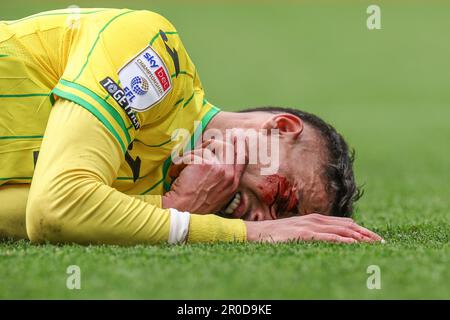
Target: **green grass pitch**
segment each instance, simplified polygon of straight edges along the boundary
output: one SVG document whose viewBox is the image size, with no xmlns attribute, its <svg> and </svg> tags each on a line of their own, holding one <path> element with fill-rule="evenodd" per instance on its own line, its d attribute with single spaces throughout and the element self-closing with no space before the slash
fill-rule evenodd
<svg viewBox="0 0 450 320">
<path fill-rule="evenodd" d="M 161 299 L 270 298 L 281 299 L 328 298 L 394 299 L 401 298 L 450 298 L 450 259 L 449 238 L 450 198 L 450 43 L 447 38 L 450 27 L 450 4 L 443 1 L 377 1 L 381 8 L 382 30 L 369 31 L 366 27 L 366 8 L 373 1 L 303 1 L 260 2 L 156 1 L 110 1 L 96 1 L 98 7 L 121 7 L 144 8 L 162 13 L 174 23 L 199 71 L 209 100 L 226 110 L 269 104 L 298 107 L 319 114 L 332 123 L 344 134 L 357 152 L 356 172 L 359 183 L 365 185 L 365 194 L 358 205 L 356 221 L 380 233 L 388 242 L 383 245 L 336 245 L 321 243 L 267 245 L 263 244 L 117 247 L 95 246 L 33 246 L 25 242 L 0 244 L 0 298 L 116 298 Z M 0 19 L 12 19 L 48 9 L 63 8 L 75 2 L 68 1 L 31 1 L 18 0 L 0 3 Z M 66 285 L 66 267 L 77 264 L 81 269 L 81 290 L 67 290 Z M 368 265 L 379 265 L 381 272 L 381 289 L 369 290 L 366 286 Z M 77 1 L 78 6 L 85 6 L 88 1 Z"/>
</svg>

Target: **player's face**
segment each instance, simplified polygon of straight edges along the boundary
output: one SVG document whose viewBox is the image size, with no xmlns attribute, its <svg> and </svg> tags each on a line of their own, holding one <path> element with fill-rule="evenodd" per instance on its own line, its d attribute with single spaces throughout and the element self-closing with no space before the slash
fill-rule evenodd
<svg viewBox="0 0 450 320">
<path fill-rule="evenodd" d="M 324 146 L 319 141 L 310 143 L 307 147 L 300 147 L 289 138 L 281 138 L 279 142 L 279 164 L 278 169 L 275 173 L 268 175 L 261 175 L 261 164 L 249 164 L 242 176 L 238 190 L 238 203 L 231 215 L 236 218 L 255 221 L 262 220 L 268 220 L 312 213 L 329 214 L 332 197 L 326 191 L 325 184 L 322 177 L 322 166 L 318 164 L 318 154 Z"/>
</svg>

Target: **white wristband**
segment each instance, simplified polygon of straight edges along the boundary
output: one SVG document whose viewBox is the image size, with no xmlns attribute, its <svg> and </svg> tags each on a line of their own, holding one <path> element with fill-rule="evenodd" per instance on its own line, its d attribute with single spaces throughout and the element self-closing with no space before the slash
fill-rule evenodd
<svg viewBox="0 0 450 320">
<path fill-rule="evenodd" d="M 177 209 L 170 208 L 170 227 L 169 238 L 168 240 L 169 244 L 185 243 L 189 228 L 190 214 L 189 212 L 184 212 L 176 210 Z"/>
</svg>

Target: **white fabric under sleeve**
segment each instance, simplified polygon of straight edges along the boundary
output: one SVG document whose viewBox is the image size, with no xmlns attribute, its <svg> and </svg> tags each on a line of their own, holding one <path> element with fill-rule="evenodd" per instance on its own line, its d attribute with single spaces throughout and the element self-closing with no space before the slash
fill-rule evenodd
<svg viewBox="0 0 450 320">
<path fill-rule="evenodd" d="M 170 208 L 170 227 L 169 238 L 168 243 L 173 244 L 184 243 L 188 234 L 190 218 L 190 213 L 176 210 L 177 209 Z"/>
</svg>

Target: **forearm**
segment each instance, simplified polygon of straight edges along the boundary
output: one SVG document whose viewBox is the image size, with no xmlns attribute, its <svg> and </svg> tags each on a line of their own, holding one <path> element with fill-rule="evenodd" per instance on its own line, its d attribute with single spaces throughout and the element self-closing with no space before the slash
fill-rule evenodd
<svg viewBox="0 0 450 320">
<path fill-rule="evenodd" d="M 226 219 L 213 214 L 190 214 L 189 231 L 187 242 L 192 243 L 203 242 L 228 241 L 247 241 L 247 228 L 243 220 L 239 219 Z M 144 195 L 146 196 L 133 195 L 133 197 L 137 198 L 161 208 L 167 209 L 171 208 L 180 209 L 170 201 L 169 197 L 154 195 Z"/>
<path fill-rule="evenodd" d="M 191 214 L 188 238 L 188 243 L 209 242 L 242 242 L 247 241 L 247 237 L 246 226 L 243 220 L 239 219 L 227 219 L 211 214 L 205 215 Z"/>
<path fill-rule="evenodd" d="M 211 242 L 222 241 L 226 242 L 235 241 L 246 241 L 247 237 L 246 232 L 246 227 L 243 221 L 239 219 L 226 219 L 213 214 L 191 214 L 190 217 L 188 241 L 189 243 L 204 242 Z M 162 196 L 162 208 L 177 208 L 177 205 L 173 202 L 171 197 L 166 196 Z"/>
<path fill-rule="evenodd" d="M 2 205 L 0 208 L 0 237 L 20 239 L 28 239 L 26 228 L 26 209 L 30 186 L 29 184 L 14 184 L 12 185 L 3 185 L 0 189 L 0 202 Z M 157 195 L 132 195 L 132 197 L 139 199 L 147 203 L 155 206 L 161 209 L 161 196 Z"/>
<path fill-rule="evenodd" d="M 170 221 L 169 210 L 165 210 L 126 195 L 75 170 L 70 172 L 64 172 L 53 178 L 51 183 L 45 182 L 39 190 L 32 188 L 27 209 L 35 211 L 27 213 L 27 227 L 30 240 L 37 242 L 46 241 L 68 243 L 72 242 L 84 244 L 91 243 L 118 244 L 122 245 L 133 244 L 167 242 L 170 228 Z"/>
<path fill-rule="evenodd" d="M 166 209 L 170 208 L 172 207 L 164 206 L 164 202 L 162 200 L 163 197 L 159 195 L 129 195 L 129 196 L 140 200 L 144 202 L 155 206 L 159 208 Z"/>
</svg>

